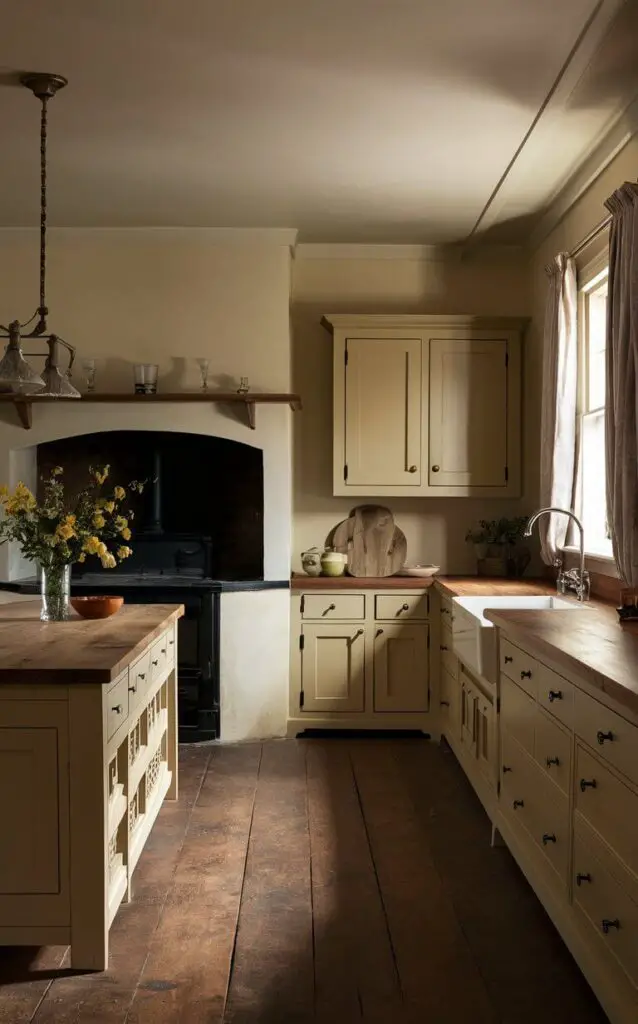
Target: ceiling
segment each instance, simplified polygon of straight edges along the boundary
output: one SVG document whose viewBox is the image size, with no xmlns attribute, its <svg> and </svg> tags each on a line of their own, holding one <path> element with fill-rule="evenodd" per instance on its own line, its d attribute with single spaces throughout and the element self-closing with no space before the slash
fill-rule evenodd
<svg viewBox="0 0 638 1024">
<path fill-rule="evenodd" d="M 625 117 L 638 92 L 638 0 L 303 0 L 22 0 L 0 0 L 0 138 L 0 226 L 31 226 L 38 222 L 38 103 L 16 83 L 16 71 L 42 70 L 65 74 L 71 83 L 50 105 L 50 220 L 57 226 L 297 227 L 301 241 L 447 243 L 478 235 L 509 241 L 522 241 L 537 216 L 609 130 Z"/>
</svg>

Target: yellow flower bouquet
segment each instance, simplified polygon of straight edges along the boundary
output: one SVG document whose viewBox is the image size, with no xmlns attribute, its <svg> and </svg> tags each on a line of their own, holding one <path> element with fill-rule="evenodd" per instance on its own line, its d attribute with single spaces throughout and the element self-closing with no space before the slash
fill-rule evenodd
<svg viewBox="0 0 638 1024">
<path fill-rule="evenodd" d="M 109 466 L 89 469 L 89 484 L 71 499 L 65 493 L 62 467 L 55 467 L 43 482 L 42 498 L 39 502 L 26 484 L 19 482 L 12 493 L 6 486 L 0 488 L 0 502 L 5 515 L 0 524 L 0 543 L 14 541 L 18 543 L 24 556 L 40 565 L 42 582 L 42 608 L 41 617 L 44 621 L 69 618 L 70 566 L 76 562 L 84 562 L 88 554 L 97 556 L 104 568 L 113 568 L 133 552 L 124 542 L 132 537 L 129 521 L 134 517 L 132 511 L 123 512 L 122 505 L 127 495 L 126 489 L 120 486 L 108 489 Z M 128 491 L 142 493 L 144 484 L 133 480 L 128 486 Z"/>
</svg>

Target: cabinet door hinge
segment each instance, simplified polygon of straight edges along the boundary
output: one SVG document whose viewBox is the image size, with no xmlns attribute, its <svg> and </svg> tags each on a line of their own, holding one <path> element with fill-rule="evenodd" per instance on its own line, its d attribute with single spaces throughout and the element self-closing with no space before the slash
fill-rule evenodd
<svg viewBox="0 0 638 1024">
<path fill-rule="evenodd" d="M 304 692 L 305 691 L 301 690 L 299 696 L 299 705 L 300 709 L 303 709 L 304 705 Z"/>
<path fill-rule="evenodd" d="M 501 783 L 500 778 L 497 782 L 497 795 L 500 795 L 501 789 Z"/>
<path fill-rule="evenodd" d="M 509 476 L 509 469 L 507 465 L 506 467 L 505 465 L 504 470 L 505 481 L 508 482 Z"/>
<path fill-rule="evenodd" d="M 299 648 L 302 652 L 304 650 L 305 642 L 305 637 L 303 633 L 299 635 Z"/>
<path fill-rule="evenodd" d="M 430 634 L 428 630 L 427 637 L 427 649 L 430 649 L 431 644 L 430 643 Z"/>
<path fill-rule="evenodd" d="M 344 464 L 344 480 L 347 481 L 348 477 L 348 465 L 346 464 Z"/>
<path fill-rule="evenodd" d="M 506 350 L 505 357 L 505 364 L 506 368 L 508 367 L 509 363 L 509 354 Z"/>
<path fill-rule="evenodd" d="M 301 598 L 300 604 L 300 608 L 301 614 L 303 614 L 305 610 L 305 595 L 302 595 Z"/>
<path fill-rule="evenodd" d="M 499 696 L 496 701 L 496 710 L 497 714 L 500 713 L 501 703 L 501 699 Z"/>
<path fill-rule="evenodd" d="M 346 346 L 344 350 L 344 363 L 346 367 L 348 364 L 348 354 L 347 343 Z"/>
</svg>

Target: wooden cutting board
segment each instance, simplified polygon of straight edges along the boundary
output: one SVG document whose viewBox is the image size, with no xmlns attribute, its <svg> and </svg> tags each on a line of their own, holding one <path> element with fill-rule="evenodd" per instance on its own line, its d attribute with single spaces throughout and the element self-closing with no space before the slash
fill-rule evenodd
<svg viewBox="0 0 638 1024">
<path fill-rule="evenodd" d="M 349 518 L 338 525 L 332 537 L 332 547 L 348 555 L 348 572 L 355 577 L 381 577 L 394 575 L 404 564 L 407 552 L 407 543 L 403 532 L 395 525 L 391 511 L 385 507 L 374 505 L 358 506 Z"/>
</svg>

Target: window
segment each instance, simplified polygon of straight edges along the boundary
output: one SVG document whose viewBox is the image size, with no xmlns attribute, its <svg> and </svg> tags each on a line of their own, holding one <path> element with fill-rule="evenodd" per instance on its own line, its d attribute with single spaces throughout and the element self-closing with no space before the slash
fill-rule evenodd
<svg viewBox="0 0 638 1024">
<path fill-rule="evenodd" d="M 579 275 L 579 299 L 578 310 L 580 391 L 579 410 L 579 455 L 577 501 L 585 532 L 585 541 L 588 554 L 604 557 L 612 557 L 612 547 L 607 524 L 605 456 L 605 431 L 606 327 L 608 270 L 606 254 Z"/>
</svg>

